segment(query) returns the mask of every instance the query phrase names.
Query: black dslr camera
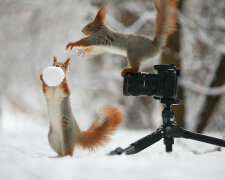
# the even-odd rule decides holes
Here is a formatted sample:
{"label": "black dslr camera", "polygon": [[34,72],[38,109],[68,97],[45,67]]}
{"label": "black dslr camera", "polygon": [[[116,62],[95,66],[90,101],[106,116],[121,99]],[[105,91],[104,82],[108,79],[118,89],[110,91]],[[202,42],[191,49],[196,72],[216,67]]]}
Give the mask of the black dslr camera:
{"label": "black dslr camera", "polygon": [[158,71],[158,74],[154,74],[139,72],[137,73],[129,72],[125,74],[123,86],[123,95],[126,96],[139,96],[141,95],[154,96],[155,99],[167,98],[170,99],[175,99],[177,95],[177,78],[180,74],[180,69],[176,68],[177,67],[173,64],[168,64],[170,65],[164,64],[166,65],[156,65],[155,64],[154,69]]}

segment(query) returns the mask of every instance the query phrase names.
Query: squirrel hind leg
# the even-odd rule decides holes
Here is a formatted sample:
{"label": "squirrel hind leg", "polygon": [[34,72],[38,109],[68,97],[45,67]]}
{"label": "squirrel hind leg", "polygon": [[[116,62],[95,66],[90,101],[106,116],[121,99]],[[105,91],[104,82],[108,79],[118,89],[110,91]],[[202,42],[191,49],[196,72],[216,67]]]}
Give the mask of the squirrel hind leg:
{"label": "squirrel hind leg", "polygon": [[127,57],[128,63],[130,66],[131,67],[127,67],[122,70],[121,75],[123,78],[127,72],[138,72],[139,70],[139,68],[140,64],[138,59],[140,58],[134,58],[137,57],[135,53],[136,52],[130,51],[127,52]]}
{"label": "squirrel hind leg", "polygon": [[140,64],[143,58],[139,51],[138,51],[134,49],[128,49],[127,52],[127,59],[128,63],[130,66],[131,67],[127,67],[122,70],[121,75],[123,78],[127,72],[138,72],[139,70]]}
{"label": "squirrel hind leg", "polygon": [[68,124],[66,120],[64,119],[62,124],[63,128],[63,143],[62,141],[63,149],[63,155],[65,156],[70,155],[68,156],[73,156],[74,149],[76,144],[75,143],[76,141],[75,136],[73,131],[71,131],[71,127],[73,127],[73,125],[72,124]]}

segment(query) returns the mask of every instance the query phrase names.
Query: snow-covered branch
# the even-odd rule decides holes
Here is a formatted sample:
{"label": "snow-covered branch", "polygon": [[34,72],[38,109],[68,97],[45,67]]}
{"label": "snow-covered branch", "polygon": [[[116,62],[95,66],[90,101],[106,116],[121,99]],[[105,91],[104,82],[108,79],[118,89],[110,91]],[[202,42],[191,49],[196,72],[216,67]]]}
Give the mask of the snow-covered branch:
{"label": "snow-covered branch", "polygon": [[186,89],[202,94],[207,95],[220,95],[225,93],[225,85],[218,87],[210,87],[202,86],[198,84],[192,82],[184,79],[181,79],[179,82],[180,85]]}
{"label": "snow-covered branch", "polygon": [[192,30],[190,29],[195,29],[195,33],[194,35],[203,42],[208,45],[215,51],[218,53],[225,53],[225,49],[223,47],[225,47],[221,45],[216,42],[215,39],[214,39],[206,33],[205,29],[201,26],[200,22],[196,22],[192,19],[190,19],[181,12],[179,12],[180,22],[182,25],[182,26],[186,27],[184,26],[189,27],[186,29]]}

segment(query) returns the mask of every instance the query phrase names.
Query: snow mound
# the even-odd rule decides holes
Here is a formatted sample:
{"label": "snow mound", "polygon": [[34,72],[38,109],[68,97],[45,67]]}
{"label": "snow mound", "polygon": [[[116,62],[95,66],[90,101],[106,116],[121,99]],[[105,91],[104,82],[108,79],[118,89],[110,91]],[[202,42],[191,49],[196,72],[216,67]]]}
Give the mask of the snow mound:
{"label": "snow mound", "polygon": [[63,72],[62,68],[53,66],[49,66],[51,67],[47,67],[43,72],[43,78],[45,82],[48,86],[56,86],[60,85],[63,80],[65,76],[64,71]]}

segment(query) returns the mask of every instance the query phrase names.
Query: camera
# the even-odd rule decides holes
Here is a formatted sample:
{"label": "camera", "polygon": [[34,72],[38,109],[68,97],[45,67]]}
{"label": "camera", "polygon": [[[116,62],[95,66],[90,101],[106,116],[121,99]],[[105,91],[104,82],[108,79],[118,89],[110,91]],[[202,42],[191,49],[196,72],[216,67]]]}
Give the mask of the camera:
{"label": "camera", "polygon": [[177,95],[177,81],[180,74],[180,69],[175,66],[176,65],[170,64],[168,65],[155,65],[154,69],[158,71],[158,74],[153,74],[140,72],[136,73],[132,72],[127,72],[124,77],[123,90],[123,94],[126,96],[139,96],[141,95],[154,96],[154,98],[160,100],[161,103],[164,104],[164,108],[162,111],[162,116],[163,124],[154,132],[142,138],[135,142],[131,143],[129,147],[123,148],[119,147],[109,153],[111,155],[120,155],[124,153],[128,155],[137,153],[145,149],[150,146],[159,141],[163,138],[165,146],[166,152],[172,152],[172,146],[174,143],[174,138],[183,138],[190,139],[211,144],[220,146],[225,148],[225,142],[224,140],[196,133],[186,130],[181,127],[176,125],[175,116],[173,109],[171,109],[171,105],[177,105],[181,104],[181,101],[175,99]]}
{"label": "camera", "polygon": [[175,99],[177,95],[177,78],[180,74],[180,69],[178,68],[173,64],[164,64],[162,65],[156,65],[155,64],[154,69],[158,71],[158,74],[154,74],[142,72],[136,72],[138,73],[131,72],[127,72],[124,77],[123,90],[123,95],[126,96],[142,96],[140,95],[154,96],[155,99],[167,98],[170,99]]}

